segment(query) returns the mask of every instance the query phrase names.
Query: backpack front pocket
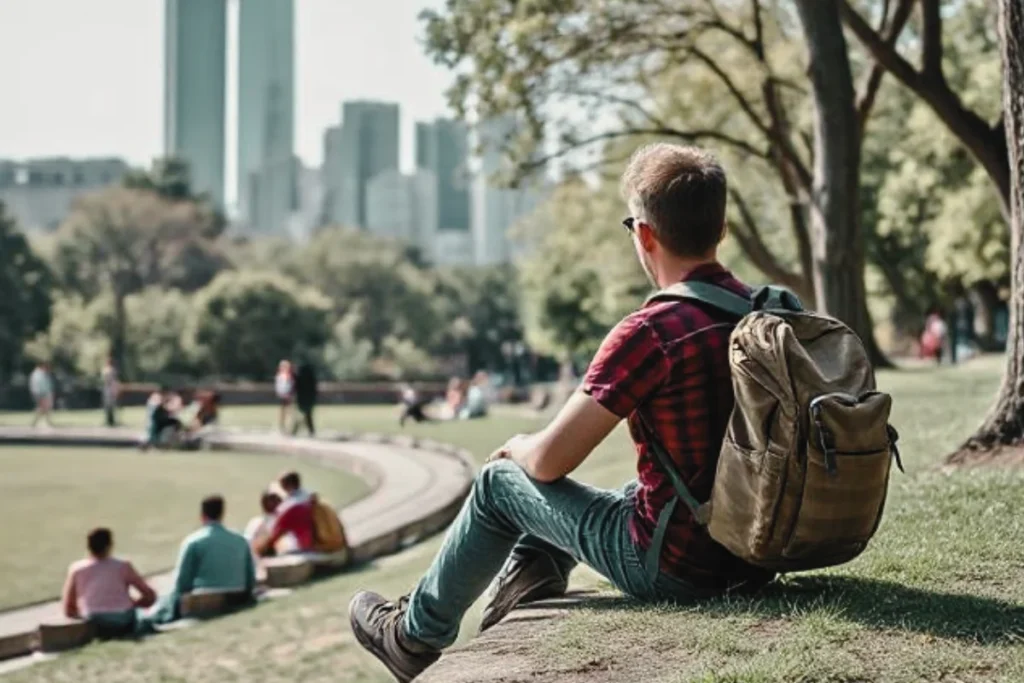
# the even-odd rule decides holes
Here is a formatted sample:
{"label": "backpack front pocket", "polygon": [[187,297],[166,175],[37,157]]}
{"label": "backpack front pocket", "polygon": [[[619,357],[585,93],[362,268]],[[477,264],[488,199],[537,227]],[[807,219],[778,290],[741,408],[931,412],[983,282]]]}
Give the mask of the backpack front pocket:
{"label": "backpack front pocket", "polygon": [[804,483],[798,513],[783,554],[788,558],[801,560],[804,566],[828,566],[848,561],[861,552],[877,528],[885,500],[892,455],[892,447],[888,425],[891,397],[881,392],[868,392],[859,397],[841,393],[827,394],[814,398],[809,407],[809,431],[806,451]]}

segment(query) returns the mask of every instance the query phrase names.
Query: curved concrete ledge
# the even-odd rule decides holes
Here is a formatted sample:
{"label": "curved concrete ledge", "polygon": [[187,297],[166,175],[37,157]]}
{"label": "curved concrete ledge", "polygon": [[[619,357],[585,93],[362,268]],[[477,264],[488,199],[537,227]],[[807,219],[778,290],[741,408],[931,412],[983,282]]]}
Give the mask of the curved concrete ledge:
{"label": "curved concrete ledge", "polygon": [[[397,551],[446,527],[456,516],[470,488],[475,469],[468,451],[434,441],[401,435],[326,433],[318,438],[297,438],[271,433],[222,430],[203,435],[198,446],[205,449],[288,455],[347,470],[370,484],[371,492],[338,511],[349,538],[350,548],[346,563],[325,563],[335,570]],[[39,625],[63,622],[59,600],[0,612],[0,660],[26,655],[40,648]],[[14,427],[0,427],[0,444],[113,447],[137,447],[139,430],[72,428],[47,431]],[[171,585],[171,573],[150,578],[156,589],[163,594]],[[302,567],[297,574],[303,581],[312,575],[314,566]],[[159,451],[152,451],[146,457],[159,457]]]}

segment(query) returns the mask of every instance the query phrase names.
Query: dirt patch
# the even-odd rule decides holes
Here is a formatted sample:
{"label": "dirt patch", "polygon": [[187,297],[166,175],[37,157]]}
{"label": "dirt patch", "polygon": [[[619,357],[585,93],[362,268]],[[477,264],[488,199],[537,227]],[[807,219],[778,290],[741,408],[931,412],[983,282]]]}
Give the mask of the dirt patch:
{"label": "dirt patch", "polygon": [[[417,683],[532,683],[552,679],[547,676],[559,663],[545,660],[540,654],[540,640],[568,616],[578,604],[579,595],[563,599],[532,604],[516,610],[502,622],[463,646],[455,648],[416,680]],[[557,680],[572,683],[601,680],[599,673],[609,665],[598,657],[584,663],[575,670],[559,669]]]}
{"label": "dirt patch", "polygon": [[990,466],[1011,467],[1024,467],[1024,445],[998,445],[991,448],[984,449],[966,448],[957,451],[948,456],[943,466],[943,470],[949,471],[963,467]]}

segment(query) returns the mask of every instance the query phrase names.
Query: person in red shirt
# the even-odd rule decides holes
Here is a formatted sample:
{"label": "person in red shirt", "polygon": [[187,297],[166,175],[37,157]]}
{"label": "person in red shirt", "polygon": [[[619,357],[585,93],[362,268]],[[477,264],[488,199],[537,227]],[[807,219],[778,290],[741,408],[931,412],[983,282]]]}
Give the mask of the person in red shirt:
{"label": "person in red shirt", "polygon": [[[629,596],[646,601],[687,601],[728,592],[757,590],[773,576],[747,564],[716,543],[678,500],[671,481],[650,448],[655,439],[665,448],[688,489],[699,499],[708,500],[733,400],[728,353],[729,336],[738,319],[699,302],[651,300],[612,329],[592,361],[581,386],[547,427],[536,434],[515,436],[495,452],[482,471],[432,565],[411,595],[394,603],[371,591],[358,592],[349,605],[350,623],[360,644],[374,654],[400,681],[411,681],[455,641],[463,615],[497,576],[495,593],[483,612],[482,631],[501,620],[517,604],[564,594],[569,573],[579,561],[588,564]],[[631,214],[622,224],[643,268],[658,290],[682,281],[709,283],[749,300],[752,291],[717,262],[717,248],[725,233],[727,186],[725,171],[711,155],[692,147],[656,143],[635,152],[623,177],[623,193]],[[635,450],[637,478],[619,490],[598,490],[568,477],[623,419],[627,421]]]}
{"label": "person in red shirt", "polygon": [[310,496],[302,489],[300,475],[296,472],[289,472],[282,475],[277,482],[283,494],[283,500],[276,510],[276,518],[269,534],[255,543],[254,551],[260,556],[272,555],[276,542],[289,533],[295,538],[295,552],[307,552],[313,550],[314,542],[312,502]]}

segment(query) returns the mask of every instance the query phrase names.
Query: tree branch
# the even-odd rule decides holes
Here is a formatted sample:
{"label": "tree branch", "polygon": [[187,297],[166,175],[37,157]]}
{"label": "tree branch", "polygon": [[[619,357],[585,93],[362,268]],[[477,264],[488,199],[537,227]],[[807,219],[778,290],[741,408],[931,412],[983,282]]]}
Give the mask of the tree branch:
{"label": "tree branch", "polygon": [[637,112],[641,116],[654,127],[662,128],[666,128],[667,124],[662,119],[646,109],[637,98],[624,97],[607,92],[602,92],[586,89],[577,88],[565,91],[564,94],[574,95],[581,98],[589,98],[618,105]]}
{"label": "tree branch", "polygon": [[744,253],[763,274],[770,279],[797,292],[801,297],[809,291],[809,283],[798,274],[789,270],[782,265],[764,242],[752,211],[740,193],[731,187],[728,194],[737,208],[742,228],[735,224],[731,233]]}
{"label": "tree branch", "polygon": [[925,78],[939,82],[945,81],[942,66],[943,51],[942,38],[942,21],[939,0],[922,0],[923,26],[922,49],[922,73]]}
{"label": "tree branch", "polygon": [[671,137],[695,144],[704,140],[713,140],[727,144],[758,158],[767,159],[767,154],[747,142],[716,130],[702,130],[684,131],[668,127],[653,127],[647,128],[631,128],[623,130],[608,131],[575,141],[552,153],[519,163],[517,168],[521,175],[526,175],[543,167],[550,162],[563,157],[579,149],[601,141],[645,135]]}
{"label": "tree branch", "polygon": [[[857,102],[857,109],[859,128],[862,137],[871,113],[886,70],[879,61],[875,60],[861,87]],[[882,34],[884,31],[886,43],[895,49],[895,44],[907,23],[916,0],[900,0],[890,21],[888,10],[889,4],[887,0],[881,23],[881,27],[877,33]]]}
{"label": "tree branch", "polygon": [[840,12],[845,23],[870,53],[874,59],[906,85],[917,93],[921,88],[921,74],[905,59],[897,51],[894,44],[889,44],[882,36],[875,32],[867,22],[849,5],[848,0],[840,0]]}
{"label": "tree branch", "polygon": [[708,54],[693,46],[689,52],[707,66],[719,79],[731,93],[740,107],[757,128],[766,135],[770,135],[769,128],[747,98],[728,74]]}
{"label": "tree branch", "polygon": [[[850,5],[848,0],[839,0],[840,11],[844,22],[879,63],[932,108],[935,113],[984,168],[999,190],[1004,215],[1009,216],[1010,176],[1006,142],[977,112],[965,107],[956,93],[952,91],[940,72],[937,78],[917,70],[899,54],[895,47],[878,35]],[[941,33],[941,25],[933,16],[929,24],[932,31],[937,27]],[[933,45],[930,58],[934,60],[936,49]],[[932,41],[941,39],[941,34]]]}

